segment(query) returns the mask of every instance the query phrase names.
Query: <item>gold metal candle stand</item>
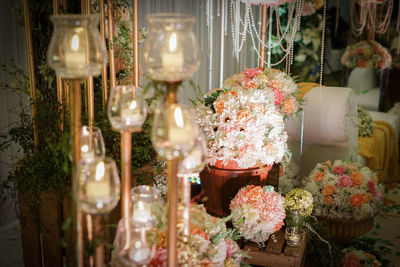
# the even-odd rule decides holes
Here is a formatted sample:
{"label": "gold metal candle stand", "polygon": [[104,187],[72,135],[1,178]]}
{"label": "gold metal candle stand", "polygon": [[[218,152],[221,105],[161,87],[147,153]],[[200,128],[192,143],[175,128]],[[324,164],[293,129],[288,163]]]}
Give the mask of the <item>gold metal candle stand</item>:
{"label": "gold metal candle stand", "polygon": [[[168,200],[168,235],[167,239],[168,261],[168,266],[171,267],[178,266],[178,260],[177,256],[178,252],[177,247],[177,216],[178,194],[178,180],[177,176],[179,159],[168,159],[167,162],[167,182],[168,192],[167,196]],[[170,106],[177,103],[176,95],[178,87],[181,82],[167,82],[167,93],[165,101],[166,103],[166,110]]]}
{"label": "gold metal candle stand", "polygon": [[[102,71],[102,96],[103,112],[106,113],[107,108],[108,90],[107,65],[104,65]],[[105,18],[105,11],[104,0],[99,0],[100,12],[100,17],[101,15],[100,22],[100,32],[102,41],[105,46],[106,46],[106,38],[105,31],[106,27]]]}

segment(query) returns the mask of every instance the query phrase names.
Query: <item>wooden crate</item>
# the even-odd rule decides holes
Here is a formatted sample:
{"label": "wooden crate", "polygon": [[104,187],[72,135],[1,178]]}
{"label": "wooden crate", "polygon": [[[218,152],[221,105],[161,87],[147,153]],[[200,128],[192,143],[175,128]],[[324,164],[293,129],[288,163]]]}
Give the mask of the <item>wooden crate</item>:
{"label": "wooden crate", "polygon": [[301,244],[297,247],[293,247],[287,246],[284,235],[284,230],[280,230],[280,231],[276,233],[276,242],[274,242],[270,239],[267,244],[265,251],[260,251],[259,246],[254,243],[246,243],[242,249],[242,251],[246,252],[251,258],[247,260],[247,263],[256,266],[284,267],[296,267],[305,266],[306,239],[304,238]]}

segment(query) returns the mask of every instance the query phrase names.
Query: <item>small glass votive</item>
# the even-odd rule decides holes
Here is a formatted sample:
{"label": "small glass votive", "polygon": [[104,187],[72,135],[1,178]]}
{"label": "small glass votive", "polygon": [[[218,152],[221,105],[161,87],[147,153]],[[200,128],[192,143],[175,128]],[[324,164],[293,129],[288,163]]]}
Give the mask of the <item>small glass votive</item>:
{"label": "small glass votive", "polygon": [[146,224],[148,225],[138,224],[130,219],[122,218],[118,224],[116,235],[114,242],[115,252],[114,256],[119,263],[123,264],[123,266],[135,266],[140,265],[140,266],[148,264],[154,257],[156,253],[156,245],[157,239],[155,235],[156,231],[155,224]]}
{"label": "small glass votive", "polygon": [[131,189],[132,209],[132,220],[136,223],[146,224],[150,223],[152,224],[156,222],[157,218],[157,210],[160,206],[161,200],[159,193],[155,189],[154,187],[146,185],[141,185],[135,187]]}
{"label": "small glass votive", "polygon": [[296,247],[300,245],[304,237],[304,232],[301,228],[297,227],[287,227],[285,230],[285,238],[288,246]]}

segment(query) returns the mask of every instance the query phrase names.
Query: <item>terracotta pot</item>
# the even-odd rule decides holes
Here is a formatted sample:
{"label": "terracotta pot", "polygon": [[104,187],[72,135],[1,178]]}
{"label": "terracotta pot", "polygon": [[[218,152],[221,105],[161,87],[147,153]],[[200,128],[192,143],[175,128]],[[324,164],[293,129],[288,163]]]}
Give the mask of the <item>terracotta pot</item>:
{"label": "terracotta pot", "polygon": [[207,198],[205,205],[207,212],[215,216],[222,217],[228,216],[230,213],[229,206],[231,201],[239,190],[243,187],[250,184],[263,186],[268,185],[273,185],[276,191],[278,186],[279,174],[279,163],[272,166],[265,166],[262,168],[258,167],[246,169],[237,169],[233,164],[231,168],[226,168],[232,165],[228,164],[221,168],[214,166],[207,166],[200,174],[202,189],[204,191]]}
{"label": "terracotta pot", "polygon": [[367,233],[371,230],[374,224],[374,217],[370,218],[367,218],[359,220],[348,220],[334,219],[319,217],[319,219],[326,227],[328,232],[337,242],[342,243],[346,243],[351,241],[355,238]]}

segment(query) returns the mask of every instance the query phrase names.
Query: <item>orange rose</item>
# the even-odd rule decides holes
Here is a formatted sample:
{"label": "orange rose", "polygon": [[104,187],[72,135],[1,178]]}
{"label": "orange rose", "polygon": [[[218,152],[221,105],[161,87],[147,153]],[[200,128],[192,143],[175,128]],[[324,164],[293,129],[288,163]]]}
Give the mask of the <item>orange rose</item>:
{"label": "orange rose", "polygon": [[222,94],[226,95],[230,95],[236,98],[237,96],[237,92],[232,90],[228,90],[230,91],[226,91]]}
{"label": "orange rose", "polygon": [[324,178],[325,174],[324,172],[318,172],[315,176],[314,178],[315,182],[322,182],[323,178]]}
{"label": "orange rose", "polygon": [[333,194],[335,190],[335,187],[332,185],[328,185],[323,189],[322,194],[324,196],[329,196]]}
{"label": "orange rose", "polygon": [[246,197],[251,201],[255,201],[262,198],[264,193],[263,189],[260,185],[259,187],[256,187],[251,190],[247,192]]}
{"label": "orange rose", "polygon": [[240,110],[237,116],[237,120],[240,121],[245,120],[249,117],[250,113],[248,110]]}
{"label": "orange rose", "polygon": [[365,194],[363,194],[363,200],[365,203],[369,203],[371,200],[372,199],[371,194],[367,193]]}
{"label": "orange rose", "polygon": [[215,111],[219,114],[221,114],[223,112],[224,106],[224,102],[222,101],[215,101],[213,104]]}
{"label": "orange rose", "polygon": [[353,184],[353,186],[360,186],[363,182],[364,181],[363,176],[360,172],[356,172],[351,175],[351,179]]}
{"label": "orange rose", "polygon": [[324,196],[324,204],[328,206],[331,206],[333,202],[333,200],[332,196]]}
{"label": "orange rose", "polygon": [[364,198],[362,194],[355,194],[355,195],[351,197],[350,201],[352,206],[359,207],[364,203]]}
{"label": "orange rose", "polygon": [[257,89],[258,86],[257,83],[252,80],[245,82],[245,83],[244,85],[245,89],[249,90],[247,89]]}

